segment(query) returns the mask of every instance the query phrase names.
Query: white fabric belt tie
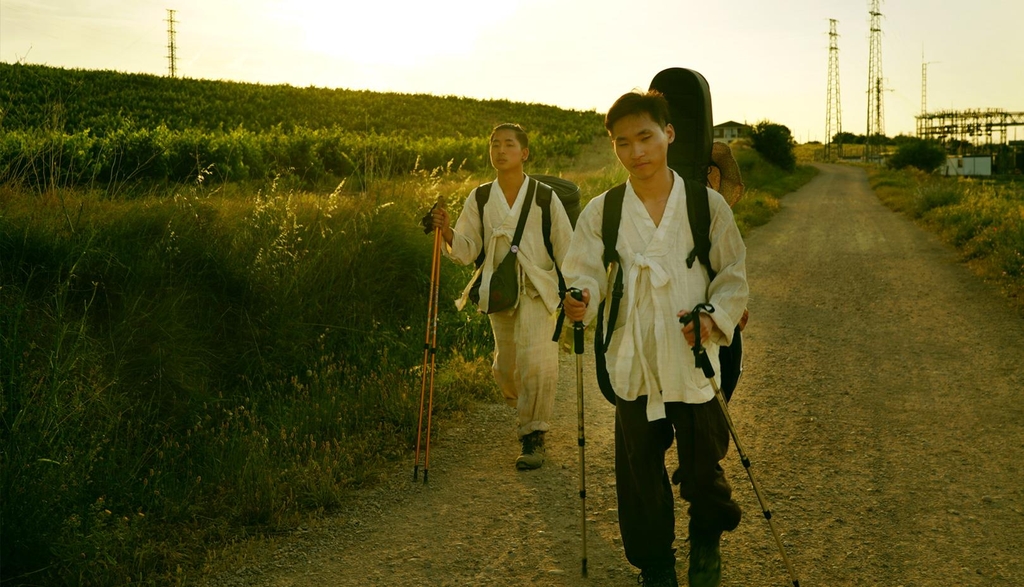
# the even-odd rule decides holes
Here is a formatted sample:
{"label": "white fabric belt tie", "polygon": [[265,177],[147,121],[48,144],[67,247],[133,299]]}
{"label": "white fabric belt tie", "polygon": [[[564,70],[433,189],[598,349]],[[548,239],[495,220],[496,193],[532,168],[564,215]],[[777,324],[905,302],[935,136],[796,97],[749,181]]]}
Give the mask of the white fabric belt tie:
{"label": "white fabric belt tie", "polygon": [[[615,379],[613,386],[617,389],[626,390],[630,387],[631,367],[634,356],[638,357],[643,379],[643,390],[648,397],[646,411],[649,422],[666,418],[663,398],[654,374],[644,352],[641,325],[638,319],[637,294],[642,279],[646,276],[653,289],[660,289],[669,283],[670,277],[660,264],[643,254],[637,253],[634,257],[628,280],[630,285],[624,294],[630,297],[626,321],[615,361]],[[661,296],[656,293],[652,297],[655,312],[654,333],[658,351],[658,363],[663,364],[661,355],[667,345],[662,343],[666,336]]]}

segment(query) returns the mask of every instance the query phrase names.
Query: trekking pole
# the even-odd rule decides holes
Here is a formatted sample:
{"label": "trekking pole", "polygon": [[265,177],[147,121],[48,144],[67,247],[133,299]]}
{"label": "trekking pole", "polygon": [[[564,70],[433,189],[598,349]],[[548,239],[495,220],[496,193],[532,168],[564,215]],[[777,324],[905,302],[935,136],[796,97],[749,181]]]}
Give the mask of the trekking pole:
{"label": "trekking pole", "polygon": [[[423,421],[424,403],[427,394],[428,364],[430,369],[430,410],[432,410],[433,380],[433,357],[436,353],[436,312],[439,270],[442,235],[440,228],[435,228],[433,246],[429,296],[428,301],[428,311],[421,376],[421,389],[414,469],[414,481],[418,480]],[[428,424],[427,449],[429,452],[429,437],[430,415],[428,410]],[[427,481],[427,462],[425,458],[424,473],[424,483]],[[431,333],[433,323],[433,340]]]}
{"label": "trekking pole", "polygon": [[736,429],[730,416],[726,401],[719,387],[714,378],[715,372],[706,352],[701,343],[699,314],[703,311],[709,314],[714,312],[714,307],[709,304],[697,304],[690,314],[680,317],[679,321],[683,324],[694,322],[694,331],[695,343],[692,350],[695,358],[696,366],[701,368],[711,384],[725,419],[740,458],[762,509],[763,514],[768,523],[783,560],[786,566],[794,587],[799,587],[799,581],[792,565],[786,554],[780,535],[773,520],[767,501],[755,479],[751,469],[751,462],[747,457],[737,434]]}
{"label": "trekking pole", "polygon": [[[582,568],[582,576],[587,577],[586,517],[585,451],[584,412],[583,378],[582,357],[584,346],[584,325],[580,320],[573,324],[574,340],[574,351],[576,358],[577,399],[578,417],[578,437],[580,472],[579,483],[579,494],[581,501]],[[569,293],[575,300],[582,301],[583,297],[582,291],[576,288],[569,288]]]}
{"label": "trekking pole", "polygon": [[[430,339],[430,365],[429,398],[428,403],[423,482],[427,484],[428,480],[430,449],[430,443],[432,427],[432,411],[434,391],[435,367],[437,344],[438,306],[440,286],[439,282],[441,247],[443,240],[440,229],[436,229],[437,237],[434,256],[437,260],[434,264],[434,272],[432,278],[432,302],[433,312]],[[443,199],[440,203],[443,207]]]}

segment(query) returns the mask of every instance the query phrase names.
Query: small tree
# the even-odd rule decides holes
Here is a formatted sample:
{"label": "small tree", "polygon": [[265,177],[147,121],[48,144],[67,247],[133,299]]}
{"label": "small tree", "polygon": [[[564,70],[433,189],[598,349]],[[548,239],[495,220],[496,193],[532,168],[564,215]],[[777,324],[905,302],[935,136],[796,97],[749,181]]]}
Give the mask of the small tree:
{"label": "small tree", "polygon": [[934,171],[946,161],[946,153],[942,146],[933,141],[916,138],[911,138],[900,143],[895,155],[888,161],[888,166],[893,169],[900,169],[910,166],[915,167],[927,173]]}
{"label": "small tree", "polygon": [[795,142],[788,127],[765,120],[754,125],[751,133],[752,145],[755,150],[761,154],[764,159],[786,171],[791,171],[795,170],[796,159],[794,151]]}
{"label": "small tree", "polygon": [[863,144],[863,137],[846,131],[838,132],[833,136],[832,141],[835,144]]}

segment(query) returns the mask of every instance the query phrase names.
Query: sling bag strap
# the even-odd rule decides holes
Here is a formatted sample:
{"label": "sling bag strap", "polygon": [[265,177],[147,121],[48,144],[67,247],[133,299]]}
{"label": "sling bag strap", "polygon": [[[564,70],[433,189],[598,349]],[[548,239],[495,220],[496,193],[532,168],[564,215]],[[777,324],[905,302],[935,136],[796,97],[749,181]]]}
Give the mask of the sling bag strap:
{"label": "sling bag strap", "polygon": [[530,177],[529,181],[532,186],[532,191],[530,189],[531,186],[528,186],[524,203],[518,221],[515,233],[511,244],[510,253],[514,254],[518,254],[518,246],[525,228],[526,221],[528,217],[533,200],[538,188],[538,182]]}

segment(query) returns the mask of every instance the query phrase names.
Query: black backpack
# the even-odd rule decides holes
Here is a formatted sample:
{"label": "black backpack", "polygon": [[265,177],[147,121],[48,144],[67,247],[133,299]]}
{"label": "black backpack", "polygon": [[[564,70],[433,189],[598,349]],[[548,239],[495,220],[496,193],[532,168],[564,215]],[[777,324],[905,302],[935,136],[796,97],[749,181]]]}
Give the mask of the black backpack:
{"label": "black backpack", "polygon": [[[536,194],[536,205],[541,208],[543,241],[550,257],[554,262],[553,247],[551,241],[551,198],[554,193],[562,203],[573,228],[580,213],[580,188],[572,182],[555,176],[539,175],[527,176],[538,182]],[[476,187],[475,197],[479,216],[481,220],[481,236],[483,241],[483,226],[484,208],[489,199],[492,182]],[[559,299],[565,298],[566,286],[559,267],[555,264],[559,287]],[[478,291],[482,278],[482,273],[479,273],[470,294],[471,301],[478,303]],[[560,310],[553,339],[557,341],[564,321],[564,310]],[[474,264],[477,269],[483,264],[486,252],[482,245],[480,252]]]}
{"label": "black backpack", "polygon": [[[624,287],[620,260],[616,248],[622,209],[625,193],[625,184],[620,184],[607,192],[603,201],[602,238],[604,246],[603,261],[606,270],[613,261],[618,265],[610,299],[607,333],[604,332],[604,309],[606,300],[602,300],[599,306],[594,341],[595,358],[598,384],[603,396],[614,405],[616,396],[609,377],[605,355],[611,340]],[[710,212],[707,185],[684,177],[689,225],[694,239],[694,248],[686,258],[687,266],[691,268],[694,260],[698,260],[708,273],[709,280],[713,281],[717,273],[710,263]],[[733,345],[719,347],[719,354],[721,374],[721,389],[727,401],[731,398],[740,374],[742,344],[738,324],[734,332]]]}

